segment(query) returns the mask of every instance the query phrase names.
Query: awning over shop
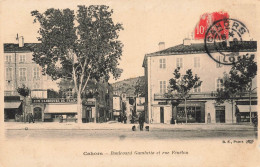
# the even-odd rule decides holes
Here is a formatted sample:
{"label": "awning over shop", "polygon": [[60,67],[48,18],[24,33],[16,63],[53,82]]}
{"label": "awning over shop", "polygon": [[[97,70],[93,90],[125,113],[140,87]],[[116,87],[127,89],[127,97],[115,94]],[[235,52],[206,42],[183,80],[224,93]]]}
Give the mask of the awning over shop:
{"label": "awning over shop", "polygon": [[17,102],[18,101],[14,102],[4,102],[5,107],[3,108],[8,109],[16,109],[20,107],[21,103],[21,101]]}
{"label": "awning over shop", "polygon": [[[239,110],[239,112],[250,112],[249,109],[249,105],[237,105],[237,106]],[[251,105],[251,112],[257,112],[257,105]]]}
{"label": "awning over shop", "polygon": [[77,111],[77,104],[47,104],[45,109],[44,112],[45,113],[76,113]]}

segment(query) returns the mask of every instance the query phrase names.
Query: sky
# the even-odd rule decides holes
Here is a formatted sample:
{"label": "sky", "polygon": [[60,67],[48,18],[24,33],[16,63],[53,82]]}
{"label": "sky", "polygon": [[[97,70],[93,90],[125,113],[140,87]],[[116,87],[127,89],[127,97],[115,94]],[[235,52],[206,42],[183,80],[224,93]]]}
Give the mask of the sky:
{"label": "sky", "polygon": [[[42,1],[28,0],[1,0],[1,40],[5,43],[14,43],[16,35],[23,36],[26,43],[37,42],[37,31],[39,28],[39,24],[33,24],[33,18],[30,13],[31,11],[36,10],[43,12],[49,8],[60,8],[58,9],[70,8],[76,10],[78,5],[107,5],[114,10],[113,21],[123,24],[124,30],[119,33],[119,38],[124,45],[122,59],[119,67],[123,69],[124,71],[118,81],[125,79],[144,75],[144,70],[142,65],[145,54],[158,51],[158,42],[165,42],[165,47],[168,48],[182,43],[184,38],[188,37],[192,33],[202,14],[207,13],[222,11],[228,12],[230,18],[237,19],[245,24],[249,30],[252,37],[257,38],[258,33],[255,31],[260,28],[257,23],[257,7],[253,4],[242,1],[229,1],[227,2],[223,0],[213,1],[207,1],[183,0],[179,1],[175,0],[138,0],[140,1],[128,0],[99,1],[67,0],[57,1],[51,0]],[[111,78],[110,81],[112,83],[116,81]]]}

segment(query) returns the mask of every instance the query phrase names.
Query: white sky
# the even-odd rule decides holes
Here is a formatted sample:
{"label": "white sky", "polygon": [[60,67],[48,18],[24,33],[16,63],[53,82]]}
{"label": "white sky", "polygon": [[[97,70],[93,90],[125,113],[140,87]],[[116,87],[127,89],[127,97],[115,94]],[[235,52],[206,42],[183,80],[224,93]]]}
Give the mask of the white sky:
{"label": "white sky", "polygon": [[[120,39],[124,45],[122,59],[120,66],[124,71],[120,79],[121,80],[133,77],[144,75],[144,70],[142,66],[144,55],[158,50],[158,42],[165,42],[166,48],[181,44],[183,39],[191,33],[199,21],[200,15],[207,12],[224,11],[228,12],[231,18],[237,19],[245,24],[249,30],[252,37],[256,39],[256,30],[259,29],[256,18],[256,6],[243,3],[243,1],[234,3],[236,1],[231,1],[227,2],[223,0],[213,1],[205,1],[183,0],[179,1],[169,0],[141,0],[135,1],[131,0],[119,1],[90,1],[65,0],[59,1],[49,0],[45,1],[25,0],[9,0],[1,2],[1,29],[2,33],[1,38],[3,42],[15,42],[15,38],[17,33],[25,38],[25,43],[33,42],[37,42],[37,35],[38,25],[33,23],[33,18],[30,13],[33,10],[38,10],[43,13],[48,8],[52,7],[61,9],[66,8],[77,9],[77,5],[103,4],[108,5],[114,10],[114,22],[123,23],[124,31],[120,32]],[[112,78],[109,82],[115,82]]]}

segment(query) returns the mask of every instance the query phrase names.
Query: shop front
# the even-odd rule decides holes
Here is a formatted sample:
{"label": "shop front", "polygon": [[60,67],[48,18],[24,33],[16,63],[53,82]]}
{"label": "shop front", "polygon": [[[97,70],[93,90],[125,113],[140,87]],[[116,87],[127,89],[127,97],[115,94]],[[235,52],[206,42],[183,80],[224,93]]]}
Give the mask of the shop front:
{"label": "shop front", "polygon": [[53,99],[55,98],[51,98],[47,99],[32,99],[32,109],[35,120],[35,121],[54,122],[76,122],[77,120],[77,100],[75,99],[63,99],[59,98]]}
{"label": "shop front", "polygon": [[22,115],[22,101],[21,101],[19,96],[15,97],[5,97],[4,106],[4,121],[7,122],[16,122],[14,121],[18,122],[23,121],[22,118],[23,118]]}
{"label": "shop front", "polygon": [[[205,103],[203,102],[187,102],[186,106],[187,118],[187,123],[205,123]],[[175,107],[173,109],[173,119],[177,121],[177,123],[186,123],[185,105],[182,103]]]}
{"label": "shop front", "polygon": [[83,102],[82,120],[83,123],[95,122],[96,114],[96,100],[93,98],[89,99],[88,99]]}
{"label": "shop front", "polygon": [[47,122],[76,122],[77,120],[77,116],[76,118],[77,112],[77,104],[46,104],[46,107],[44,111],[44,121]]}
{"label": "shop front", "polygon": [[[246,122],[250,122],[250,106],[248,105],[237,105],[236,107],[237,115],[236,113],[237,117],[237,122],[240,123]],[[256,116],[257,118],[257,105],[251,105],[251,119],[255,118]]]}

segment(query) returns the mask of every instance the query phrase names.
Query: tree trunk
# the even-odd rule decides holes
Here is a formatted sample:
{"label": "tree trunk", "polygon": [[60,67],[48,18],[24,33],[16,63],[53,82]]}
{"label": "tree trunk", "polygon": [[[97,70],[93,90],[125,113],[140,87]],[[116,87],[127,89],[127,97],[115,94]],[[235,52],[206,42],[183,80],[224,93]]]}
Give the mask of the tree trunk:
{"label": "tree trunk", "polygon": [[25,109],[25,97],[23,98],[22,107],[24,118],[24,123],[26,123],[26,117],[27,115]]}
{"label": "tree trunk", "polygon": [[231,101],[232,107],[232,125],[233,123],[233,100]]}
{"label": "tree trunk", "polygon": [[187,124],[187,111],[186,107],[187,99],[185,97],[185,109],[184,107],[185,111],[186,121]]}
{"label": "tree trunk", "polygon": [[252,124],[251,115],[251,89],[250,87],[249,94],[249,105],[250,119],[250,124]]}
{"label": "tree trunk", "polygon": [[78,123],[82,123],[82,100],[80,94],[78,94],[77,97],[77,109],[78,121],[77,119]]}

